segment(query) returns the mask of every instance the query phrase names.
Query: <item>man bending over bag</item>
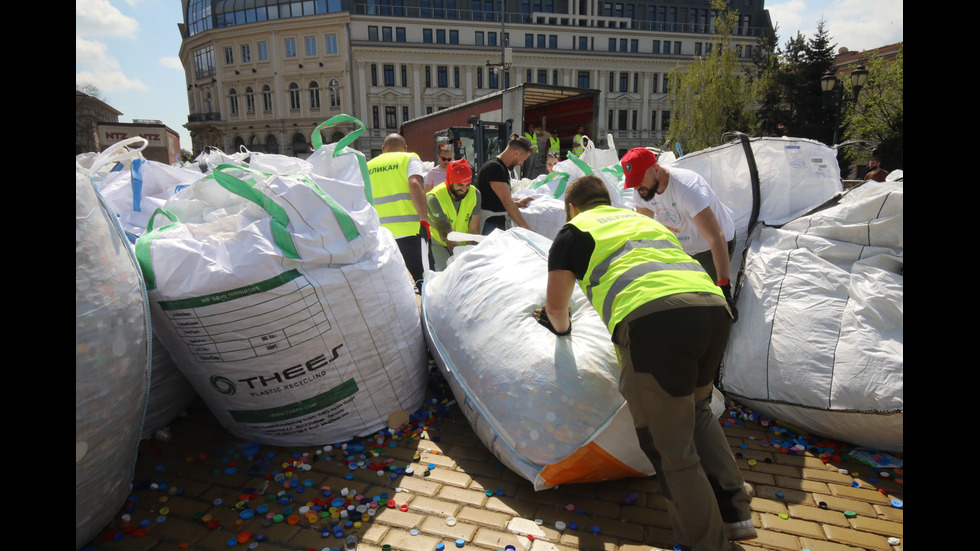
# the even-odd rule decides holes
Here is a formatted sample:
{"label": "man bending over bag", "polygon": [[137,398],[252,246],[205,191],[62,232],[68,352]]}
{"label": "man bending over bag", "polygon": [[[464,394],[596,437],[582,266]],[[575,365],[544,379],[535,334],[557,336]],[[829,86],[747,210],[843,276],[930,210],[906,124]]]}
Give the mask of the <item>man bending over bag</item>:
{"label": "man bending over bag", "polygon": [[709,406],[713,383],[727,342],[733,318],[724,294],[698,262],[684,252],[675,235],[657,221],[627,209],[614,208],[603,181],[591,175],[572,181],[565,194],[566,224],[555,238],[550,253],[545,307],[534,312],[537,321],[559,336],[571,335],[569,304],[576,279],[611,333],[623,369],[618,386],[633,417],[641,448],[656,468],[666,499],[674,533],[683,550],[716,551],[734,548],[729,541],[756,538],[745,486],[724,434]]}

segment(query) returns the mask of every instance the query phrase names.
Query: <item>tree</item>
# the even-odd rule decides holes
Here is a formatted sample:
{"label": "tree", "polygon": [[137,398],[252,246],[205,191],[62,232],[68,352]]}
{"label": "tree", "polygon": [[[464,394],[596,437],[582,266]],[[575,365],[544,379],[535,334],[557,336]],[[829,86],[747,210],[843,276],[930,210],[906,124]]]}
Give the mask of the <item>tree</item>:
{"label": "tree", "polygon": [[730,131],[752,132],[754,117],[749,107],[753,100],[753,84],[739,72],[739,62],[733,43],[733,31],[738,20],[738,11],[727,9],[727,3],[722,0],[712,0],[712,8],[718,12],[715,21],[714,49],[692,62],[684,71],[677,67],[669,73],[670,88],[667,95],[673,111],[668,132],[668,139],[682,144],[685,149],[693,151],[721,144],[723,133]]}
{"label": "tree", "polygon": [[776,136],[781,135],[780,124],[785,122],[787,117],[782,107],[781,68],[780,53],[778,47],[778,25],[767,29],[760,38],[758,46],[752,52],[752,62],[753,66],[750,74],[755,83],[756,89],[757,106],[756,115],[759,132],[766,136]]}
{"label": "tree", "polygon": [[[900,46],[896,57],[889,62],[874,52],[869,59],[866,66],[868,76],[865,86],[861,89],[856,102],[847,104],[844,114],[844,136],[846,140],[864,140],[879,143],[874,155],[881,160],[882,166],[889,170],[903,168],[903,127],[904,123],[903,100],[903,46]],[[853,97],[853,90],[849,81],[845,80],[845,84],[849,97]],[[871,155],[866,155],[863,162]]]}
{"label": "tree", "polygon": [[788,125],[792,136],[813,139],[832,146],[840,102],[835,98],[824,95],[821,88],[821,79],[824,74],[834,69],[835,58],[834,51],[835,45],[831,43],[825,21],[819,20],[814,37],[807,40],[799,33],[787,43],[783,58],[783,68],[780,85],[782,89]]}

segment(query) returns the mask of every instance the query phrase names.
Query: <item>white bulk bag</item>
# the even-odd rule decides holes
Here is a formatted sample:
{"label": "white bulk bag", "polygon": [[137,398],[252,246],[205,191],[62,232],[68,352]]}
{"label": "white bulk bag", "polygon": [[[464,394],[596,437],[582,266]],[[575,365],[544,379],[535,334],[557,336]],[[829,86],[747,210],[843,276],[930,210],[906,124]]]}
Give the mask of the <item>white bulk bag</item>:
{"label": "white bulk bag", "polygon": [[90,178],[101,166],[93,166],[91,172],[76,164],[76,549],[80,549],[105,527],[125,501],[133,475],[148,389],[150,344],[149,309],[140,271],[113,213],[98,194]]}
{"label": "white bulk bag", "polygon": [[[564,483],[595,481],[653,474],[654,468],[640,449],[631,415],[617,387],[621,369],[607,328],[579,288],[574,289],[571,304],[572,336],[558,337],[534,321],[533,310],[544,304],[547,279],[547,257],[552,241],[518,227],[505,232],[495,231],[475,246],[455,255],[445,271],[432,274],[424,283],[422,296],[423,316],[429,348],[450,385],[460,407],[482,442],[501,462],[534,484],[536,491]],[[718,416],[724,408],[721,394],[715,391],[712,409]]]}
{"label": "white bulk bag", "polygon": [[733,327],[721,377],[722,391],[754,409],[814,433],[853,444],[890,451],[903,451],[903,183],[867,183],[846,193],[836,205],[795,220],[779,228],[761,226],[750,238],[737,301],[739,320]]}
{"label": "white bulk bag", "polygon": [[143,235],[137,243],[137,255],[147,280],[155,324],[181,369],[221,423],[237,437],[275,445],[314,445],[344,440],[372,432],[406,417],[422,403],[426,372],[425,347],[413,288],[391,233],[381,228],[375,211],[366,199],[362,181],[340,181],[316,175],[270,175],[227,164],[180,192],[160,212],[172,222]]}

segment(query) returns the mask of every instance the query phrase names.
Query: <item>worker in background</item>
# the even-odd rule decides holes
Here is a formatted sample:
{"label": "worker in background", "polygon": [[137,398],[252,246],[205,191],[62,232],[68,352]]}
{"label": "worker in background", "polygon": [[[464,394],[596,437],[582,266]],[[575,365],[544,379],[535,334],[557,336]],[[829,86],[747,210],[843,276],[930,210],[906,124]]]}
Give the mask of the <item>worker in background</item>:
{"label": "worker in background", "polygon": [[449,163],[453,161],[453,155],[450,147],[444,147],[439,149],[436,159],[436,165],[425,174],[424,187],[424,191],[427,193],[440,184],[446,181],[447,168]]}
{"label": "worker in background", "polygon": [[484,163],[477,175],[477,189],[481,192],[484,210],[505,214],[490,216],[484,222],[482,234],[487,236],[495,229],[505,230],[507,215],[519,227],[530,229],[519,210],[525,207],[534,197],[525,197],[516,202],[511,195],[510,170],[523,164],[531,154],[531,145],[528,139],[516,134],[512,134],[505,149],[498,155]]}
{"label": "worker in background", "polygon": [[523,166],[523,177],[533,179],[539,175],[548,173],[545,164],[546,158],[546,154],[552,134],[536,123],[529,123],[528,127],[529,131],[524,132],[524,137],[528,139],[531,144],[531,154],[529,158]]}
{"label": "worker in background", "polygon": [[674,167],[668,169],[658,164],[655,154],[645,148],[634,148],[627,152],[620,161],[624,171],[625,188],[635,188],[637,194],[634,198],[636,212],[655,219],[673,232],[687,253],[696,259],[730,299],[730,255],[734,252],[735,238],[735,226],[730,209],[722,203],[704,178],[690,170]]}
{"label": "worker in background", "polygon": [[438,185],[427,193],[428,219],[433,229],[430,242],[430,247],[434,271],[441,271],[445,269],[449,258],[457,245],[466,244],[453,241],[448,238],[449,233],[453,231],[472,234],[480,234],[482,200],[480,191],[472,184],[472,169],[467,159],[460,159],[449,164],[445,183]]}
{"label": "worker in background", "polygon": [[395,238],[417,291],[420,291],[424,274],[421,240],[430,238],[424,187],[422,162],[415,153],[409,153],[404,138],[397,134],[389,134],[383,142],[382,153],[367,163],[369,171],[374,206],[378,213],[381,225],[391,231]]}
{"label": "worker in background", "polygon": [[868,168],[869,170],[865,176],[865,181],[871,180],[879,182],[884,182],[889,172],[881,167],[879,158],[875,157],[868,161]]}
{"label": "worker in background", "polygon": [[684,252],[675,235],[661,224],[631,210],[613,207],[604,182],[595,176],[584,176],[572,182],[565,193],[566,225],[560,230],[549,251],[545,307],[534,310],[535,320],[559,337],[572,333],[569,304],[577,281],[610,332],[622,366],[619,388],[631,413],[641,448],[654,467],[662,487],[675,536],[682,550],[713,551],[736,549],[730,541],[757,537],[743,480],[725,436],[710,408],[713,383],[728,341],[733,317],[723,294],[699,264]]}
{"label": "worker in background", "polygon": [[585,137],[585,126],[580,126],[577,130],[576,134],[573,138],[572,148],[571,151],[576,157],[580,157],[584,152],[585,147],[583,141]]}
{"label": "worker in background", "polygon": [[560,158],[560,140],[557,131],[553,131],[548,139],[548,149],[547,153],[549,157],[553,155]]}

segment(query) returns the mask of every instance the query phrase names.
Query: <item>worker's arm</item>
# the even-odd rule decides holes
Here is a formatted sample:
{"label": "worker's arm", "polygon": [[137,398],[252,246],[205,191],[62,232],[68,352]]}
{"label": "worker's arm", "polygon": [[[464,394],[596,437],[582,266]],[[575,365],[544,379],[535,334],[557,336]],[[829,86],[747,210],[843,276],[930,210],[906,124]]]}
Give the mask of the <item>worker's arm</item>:
{"label": "worker's arm", "polygon": [[654,214],[652,210],[642,207],[636,207],[635,210],[638,213],[647,216],[651,218],[654,218]]}
{"label": "worker's arm", "polygon": [[[528,225],[519,211],[519,206],[514,200],[511,194],[510,189],[506,182],[494,181],[490,181],[490,188],[495,192],[503,205],[505,210],[513,222],[520,227],[530,230]],[[525,206],[528,198],[524,198],[522,206]]]}
{"label": "worker's arm", "polygon": [[469,234],[480,235],[481,215],[474,212],[471,217],[469,224],[468,230]]}
{"label": "worker's arm", "polygon": [[574,273],[567,270],[553,270],[548,272],[548,276],[545,306],[545,311],[552,326],[558,333],[564,333],[570,329],[569,305],[576,281]]}
{"label": "worker's arm", "polygon": [[411,175],[409,178],[409,189],[412,202],[418,214],[420,221],[428,222],[426,196],[424,189],[424,183],[422,175]]}
{"label": "worker's arm", "polygon": [[710,248],[717,275],[719,281],[729,279],[730,261],[727,242],[720,224],[710,207],[706,207],[693,218],[701,233],[709,243]]}

